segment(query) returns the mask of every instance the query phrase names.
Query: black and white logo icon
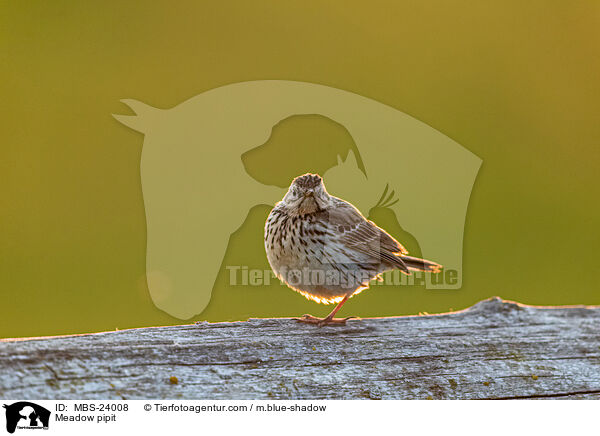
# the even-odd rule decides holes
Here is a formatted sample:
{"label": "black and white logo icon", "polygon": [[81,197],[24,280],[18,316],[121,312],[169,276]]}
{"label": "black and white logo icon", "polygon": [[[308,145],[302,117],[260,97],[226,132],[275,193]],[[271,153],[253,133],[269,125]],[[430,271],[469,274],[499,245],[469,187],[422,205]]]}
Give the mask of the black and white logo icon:
{"label": "black and white logo icon", "polygon": [[48,429],[51,412],[43,407],[31,402],[22,401],[7,405],[2,405],[6,410],[6,430],[10,433],[14,433],[16,429]]}

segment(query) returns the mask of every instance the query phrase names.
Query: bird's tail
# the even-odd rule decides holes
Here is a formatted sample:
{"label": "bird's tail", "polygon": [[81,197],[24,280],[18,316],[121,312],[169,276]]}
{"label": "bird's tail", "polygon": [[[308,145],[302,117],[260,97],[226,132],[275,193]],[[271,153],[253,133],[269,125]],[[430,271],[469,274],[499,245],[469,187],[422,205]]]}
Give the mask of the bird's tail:
{"label": "bird's tail", "polygon": [[415,257],[403,255],[398,257],[400,257],[409,270],[416,271],[421,271],[437,273],[441,271],[442,265],[426,260]]}

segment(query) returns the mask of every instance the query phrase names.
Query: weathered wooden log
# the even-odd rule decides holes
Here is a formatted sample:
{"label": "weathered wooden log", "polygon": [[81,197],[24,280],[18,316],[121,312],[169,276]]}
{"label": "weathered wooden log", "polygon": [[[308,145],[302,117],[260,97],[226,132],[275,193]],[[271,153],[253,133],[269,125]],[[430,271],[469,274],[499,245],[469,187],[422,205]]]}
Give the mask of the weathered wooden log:
{"label": "weathered wooden log", "polygon": [[349,320],[347,326],[321,328],[297,323],[291,319],[251,319],[246,322],[215,323],[149,328],[60,337],[1,340],[0,345],[0,397],[34,399],[426,399],[580,398],[600,400],[600,307],[533,307],[492,298],[463,311],[436,315]]}

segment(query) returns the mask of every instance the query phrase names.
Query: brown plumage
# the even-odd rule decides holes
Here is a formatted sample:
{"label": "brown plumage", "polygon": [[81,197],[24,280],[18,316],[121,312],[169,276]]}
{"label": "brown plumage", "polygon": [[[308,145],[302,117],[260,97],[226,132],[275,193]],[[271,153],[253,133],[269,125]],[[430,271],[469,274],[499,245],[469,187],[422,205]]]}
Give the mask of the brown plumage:
{"label": "brown plumage", "polygon": [[295,179],[283,199],[272,210],[266,222],[264,235],[267,258],[275,274],[290,287],[310,299],[327,304],[340,303],[327,318],[320,319],[305,315],[300,321],[321,325],[344,323],[345,319],[339,320],[332,318],[345,301],[368,287],[368,283],[383,272],[397,269],[409,275],[411,270],[439,272],[441,266],[433,262],[409,256],[407,250],[389,234],[367,219],[350,203],[330,195],[325,189],[321,177],[315,174],[306,174]]}

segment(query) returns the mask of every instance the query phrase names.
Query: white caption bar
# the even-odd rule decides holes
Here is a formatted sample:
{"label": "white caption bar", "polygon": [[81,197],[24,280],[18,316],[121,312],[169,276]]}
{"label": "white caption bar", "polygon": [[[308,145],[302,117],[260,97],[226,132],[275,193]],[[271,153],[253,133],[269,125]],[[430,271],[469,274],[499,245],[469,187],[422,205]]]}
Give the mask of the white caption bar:
{"label": "white caption bar", "polygon": [[41,435],[34,430],[45,430],[42,435],[90,435],[123,434],[142,431],[144,435],[201,433],[234,434],[287,435],[332,432],[370,434],[395,430],[399,433],[424,434],[496,434],[505,436],[508,432],[519,434],[555,434],[559,433],[578,434],[598,430],[594,421],[599,402],[595,401],[330,401],[188,401],[164,400],[98,401],[0,400],[4,406],[0,434],[13,433],[20,436]]}

